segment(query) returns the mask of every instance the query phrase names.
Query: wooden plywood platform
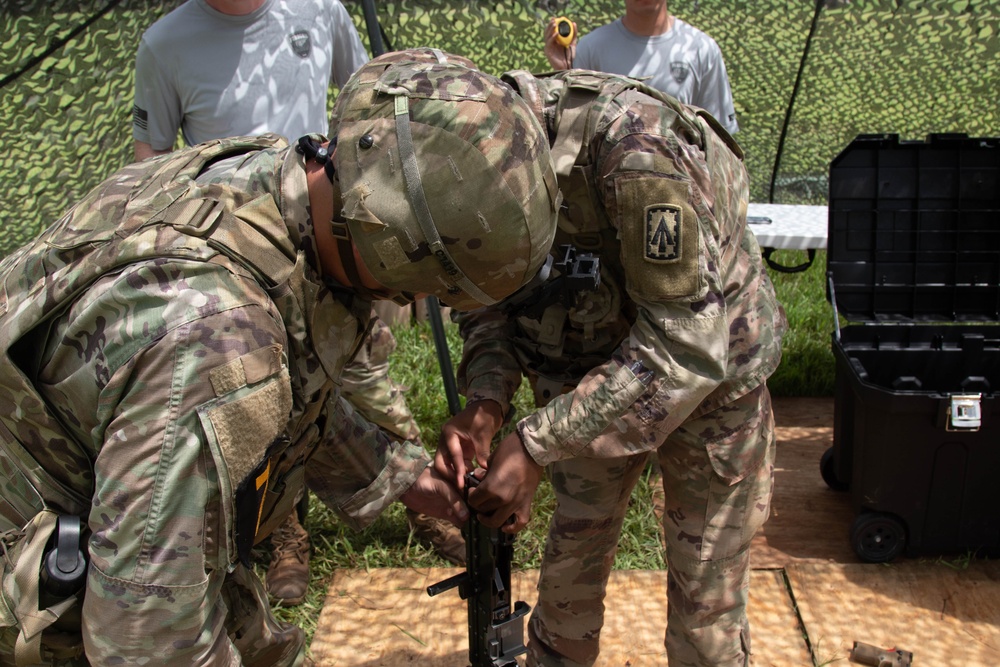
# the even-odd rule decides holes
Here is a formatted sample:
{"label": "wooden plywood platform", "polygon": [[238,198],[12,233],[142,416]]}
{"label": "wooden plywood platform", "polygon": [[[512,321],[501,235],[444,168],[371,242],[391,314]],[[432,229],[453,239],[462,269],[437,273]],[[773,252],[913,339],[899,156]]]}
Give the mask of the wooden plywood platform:
{"label": "wooden plywood platform", "polygon": [[[845,664],[854,641],[913,651],[915,664],[930,667],[995,667],[1000,664],[1000,562],[975,562],[966,569],[956,569],[948,564],[904,561],[893,565],[822,563],[793,563],[784,570],[755,570],[752,575],[749,615],[753,634],[753,667],[792,667],[831,664]],[[455,590],[430,599],[425,587],[459,571],[454,569],[339,571],[330,587],[310,650],[316,666],[400,667],[417,664],[423,667],[461,667],[467,663],[466,609]],[[648,571],[614,571],[609,584],[608,607],[598,667],[648,667],[667,664],[661,640],[666,616],[665,573]],[[533,603],[537,570],[517,573],[512,581],[515,597]]]}
{"label": "wooden plywood platform", "polygon": [[781,568],[792,562],[857,562],[848,538],[849,528],[854,518],[848,494],[831,490],[822,479],[819,460],[833,442],[833,401],[829,398],[774,399],[777,446],[775,465],[775,481],[770,518],[754,541],[751,551],[752,567],[757,568]]}
{"label": "wooden plywood platform", "polygon": [[787,567],[787,576],[819,665],[835,659],[846,660],[855,640],[883,647],[898,647],[914,653],[914,665],[932,667],[995,667],[1000,664],[1000,562],[974,562],[965,570],[940,562],[902,561],[892,565],[795,563]]}
{"label": "wooden plywood platform", "polygon": [[[422,667],[461,667],[467,664],[468,647],[466,605],[453,590],[430,599],[425,587],[460,571],[444,568],[427,570],[386,569],[338,572],[331,584],[311,647],[312,658],[317,666],[399,667],[418,664]],[[598,667],[652,667],[667,664],[662,640],[666,618],[665,571],[614,571],[609,584],[606,619]],[[753,628],[767,628],[765,641],[755,641],[754,665],[762,667],[805,665],[812,664],[781,573],[772,571],[754,571],[749,612]],[[538,570],[517,573],[512,581],[515,598],[533,603]]]}
{"label": "wooden plywood platform", "polygon": [[[860,564],[846,536],[853,517],[848,495],[829,490],[819,472],[820,457],[832,444],[833,399],[776,399],[775,404],[778,444],[771,518],[752,546],[753,567],[749,613],[752,627],[754,667],[800,667],[831,664],[849,667],[848,656],[854,640],[885,647],[896,646],[912,651],[916,667],[995,667],[1000,664],[1000,562],[975,562],[964,570],[944,562],[931,563],[905,559],[890,565]],[[347,666],[374,667],[462,667],[467,664],[466,606],[454,590],[430,599],[425,587],[459,571],[454,569],[339,571],[331,583],[310,650],[317,667]],[[610,580],[599,667],[666,666],[662,641],[666,616],[665,571],[614,571]],[[514,574],[514,597],[534,605],[537,570]]]}

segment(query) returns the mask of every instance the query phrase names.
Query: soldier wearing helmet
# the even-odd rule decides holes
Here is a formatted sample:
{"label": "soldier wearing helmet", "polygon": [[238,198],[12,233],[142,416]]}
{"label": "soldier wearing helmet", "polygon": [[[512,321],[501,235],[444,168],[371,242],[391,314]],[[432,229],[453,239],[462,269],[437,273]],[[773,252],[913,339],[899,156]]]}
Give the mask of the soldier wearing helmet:
{"label": "soldier wearing helmet", "polygon": [[374,60],[357,72],[337,102],[332,141],[312,134],[291,147],[274,135],[218,140],[128,166],[105,181],[35,240],[0,262],[4,288],[0,296],[0,406],[0,534],[3,540],[0,663],[35,664],[300,664],[304,654],[302,631],[272,617],[260,580],[247,566],[250,550],[286,517],[304,484],[354,528],[363,528],[396,499],[414,510],[460,523],[467,515],[459,494],[432,466],[422,447],[389,437],[339,397],[339,374],[369,333],[372,298],[412,299],[431,292],[457,310],[499,302],[535,276],[551,244],[558,204],[555,176],[542,127],[508,85],[475,69],[469,61],[422,49]]}
{"label": "soldier wearing helmet", "polygon": [[[468,498],[485,525],[500,526],[513,514],[516,521],[503,530],[519,530],[526,522],[543,466],[547,466],[557,501],[542,562],[538,601],[530,618],[527,666],[591,666],[598,657],[606,587],[631,493],[653,451],[659,460],[664,485],[668,612],[665,642],[668,664],[696,667],[749,665],[750,641],[747,614],[750,540],[768,515],[774,455],[773,420],[766,381],[779,362],[785,318],[763,266],[757,242],[746,224],[748,179],[739,147],[711,116],[628,78],[581,69],[536,76],[518,70],[504,75],[545,124],[565,203],[561,209],[555,247],[572,246],[591,268],[599,264],[599,281],[577,280],[579,287],[551,289],[589,274],[568,261],[555,263],[551,282],[539,291],[460,316],[464,346],[458,381],[468,400],[465,409],[443,428],[436,465],[459,482],[470,459],[488,465],[488,472]],[[524,417],[490,456],[489,442],[510,410],[510,400],[523,375],[530,380],[538,410]]]}

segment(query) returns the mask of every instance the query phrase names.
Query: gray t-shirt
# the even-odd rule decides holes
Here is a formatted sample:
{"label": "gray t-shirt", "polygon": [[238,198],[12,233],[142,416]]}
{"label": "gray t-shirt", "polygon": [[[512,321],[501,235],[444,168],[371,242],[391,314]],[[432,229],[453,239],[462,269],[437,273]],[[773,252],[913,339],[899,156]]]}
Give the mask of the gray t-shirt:
{"label": "gray t-shirt", "polygon": [[190,0],[149,27],[142,37],[136,59],[133,137],[159,151],[172,148],[180,127],[186,144],[194,144],[217,138],[275,132],[293,141],[307,133],[328,133],[327,100],[331,78],[341,87],[368,58],[351,18],[339,0],[268,0],[257,10],[245,16],[226,15],[211,8],[204,0]]}
{"label": "gray t-shirt", "polygon": [[721,50],[716,42],[705,33],[675,17],[672,28],[664,34],[649,37],[636,35],[627,29],[620,19],[600,27],[580,38],[573,64],[575,68],[595,70],[642,79],[649,85],[685,103],[700,107],[708,111],[732,134],[739,130],[731,90]]}

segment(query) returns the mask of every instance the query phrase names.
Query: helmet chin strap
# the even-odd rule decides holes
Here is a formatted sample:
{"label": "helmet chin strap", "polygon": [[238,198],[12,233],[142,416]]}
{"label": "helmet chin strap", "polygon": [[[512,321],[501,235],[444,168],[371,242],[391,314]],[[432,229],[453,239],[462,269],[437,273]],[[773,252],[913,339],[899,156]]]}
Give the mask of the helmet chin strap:
{"label": "helmet chin strap", "polygon": [[300,138],[297,143],[296,150],[308,160],[313,160],[322,165],[327,176],[332,185],[335,183],[335,176],[336,172],[333,160],[333,151],[335,150],[337,141],[336,137],[330,140],[328,146],[324,147],[309,134]]}
{"label": "helmet chin strap", "polygon": [[[390,299],[400,305],[408,305],[413,303],[415,299],[412,293],[391,291],[387,289],[377,290],[366,287],[358,269],[357,261],[347,225],[336,218],[338,213],[334,212],[334,218],[331,223],[340,263],[351,287],[358,293],[371,299]],[[322,165],[325,173],[331,184],[336,185],[336,171],[333,159],[333,152],[336,146],[336,137],[330,140],[328,147],[323,146],[311,136],[307,135],[300,138],[295,149],[308,160],[313,160]]]}
{"label": "helmet chin strap", "polygon": [[411,207],[431,253],[439,262],[446,278],[451,284],[449,292],[454,293],[461,290],[483,305],[494,305],[497,301],[480,289],[463,271],[448,252],[434,222],[424,191],[410,126],[408,98],[404,95],[396,95],[394,99],[394,111],[397,140],[402,167],[402,171]]}
{"label": "helmet chin strap", "polygon": [[386,288],[374,289],[367,287],[358,269],[358,261],[355,255],[353,245],[349,239],[337,238],[337,250],[341,265],[353,289],[364,296],[374,300],[389,299],[400,305],[408,305],[414,302],[414,296],[410,293],[390,290]]}

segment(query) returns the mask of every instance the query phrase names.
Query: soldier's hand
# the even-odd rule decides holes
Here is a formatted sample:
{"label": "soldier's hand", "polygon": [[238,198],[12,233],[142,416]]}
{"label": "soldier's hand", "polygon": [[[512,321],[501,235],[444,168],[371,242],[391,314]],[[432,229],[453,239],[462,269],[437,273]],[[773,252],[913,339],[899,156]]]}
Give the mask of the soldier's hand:
{"label": "soldier's hand", "polygon": [[453,480],[460,491],[464,488],[465,473],[470,470],[477,464],[482,467],[487,467],[492,439],[503,423],[503,415],[499,404],[491,400],[483,400],[471,403],[442,426],[438,449],[435,456],[434,465],[438,473]]}
{"label": "soldier's hand", "polygon": [[432,466],[427,466],[411,487],[400,497],[400,501],[407,507],[413,511],[449,521],[458,526],[463,525],[468,518],[468,510],[460,492],[454,486],[449,479],[439,474]]}
{"label": "soldier's hand", "polygon": [[556,17],[551,18],[546,26],[544,36],[544,52],[546,57],[553,69],[559,70],[570,69],[573,65],[578,38],[574,35],[578,34],[575,22],[573,22],[574,37],[569,47],[562,47],[556,40]]}
{"label": "soldier's hand", "polygon": [[[499,528],[508,533],[517,533],[526,526],[530,518],[532,500],[543,473],[544,468],[535,462],[525,448],[518,434],[514,432],[501,441],[490,459],[486,474],[477,486],[469,490],[469,503],[478,513],[480,522],[491,528]],[[515,518],[512,523],[507,523],[511,516]]]}

